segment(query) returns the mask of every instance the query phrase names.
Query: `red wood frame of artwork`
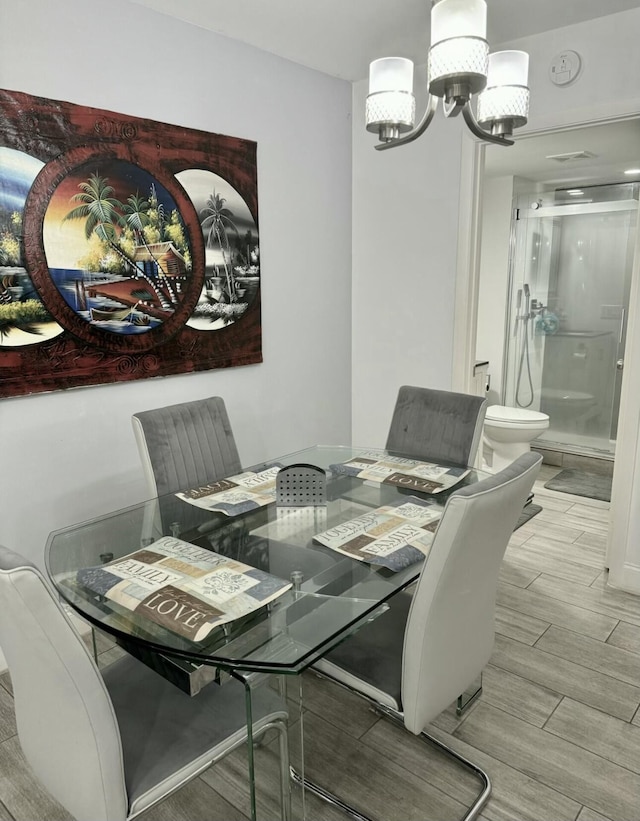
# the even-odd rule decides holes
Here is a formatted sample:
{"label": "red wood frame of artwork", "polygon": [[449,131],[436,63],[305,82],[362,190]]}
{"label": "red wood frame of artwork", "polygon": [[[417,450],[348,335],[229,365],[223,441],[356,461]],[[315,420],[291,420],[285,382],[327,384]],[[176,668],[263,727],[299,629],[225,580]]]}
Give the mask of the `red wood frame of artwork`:
{"label": "red wood frame of artwork", "polygon": [[[258,216],[256,142],[0,89],[0,195],[14,183],[11,167],[2,168],[2,149],[11,149],[5,155],[32,158],[43,164],[25,196],[22,214],[21,262],[42,305],[61,329],[55,337],[26,344],[10,344],[11,328],[2,335],[2,297],[10,301],[16,279],[2,273],[19,269],[0,266],[0,397],[4,397],[258,363],[262,361],[261,308],[259,278],[243,315],[225,326],[206,331],[186,325],[202,295],[206,275],[204,230],[194,200],[175,176],[184,171],[212,172],[231,186],[248,207],[257,236]],[[83,318],[67,302],[51,275],[43,226],[52,197],[66,179],[90,174],[103,161],[146,172],[170,196],[182,220],[190,252],[191,267],[175,307],[163,314],[159,306],[147,308],[151,316],[166,316],[158,325],[128,335],[109,332],[101,323]]]}

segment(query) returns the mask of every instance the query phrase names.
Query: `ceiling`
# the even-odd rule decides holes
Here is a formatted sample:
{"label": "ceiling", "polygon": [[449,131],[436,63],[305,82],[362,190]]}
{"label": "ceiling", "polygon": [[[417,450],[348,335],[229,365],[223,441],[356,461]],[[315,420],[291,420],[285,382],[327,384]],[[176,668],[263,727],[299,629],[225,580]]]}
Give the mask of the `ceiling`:
{"label": "ceiling", "polygon": [[[369,62],[376,57],[394,55],[410,57],[417,63],[425,63],[429,40],[429,0],[246,0],[133,0],[129,1],[273,53],[297,63],[349,81],[356,81],[367,77]],[[487,146],[485,172],[492,176],[515,174],[540,182],[561,185],[565,182],[585,184],[606,181],[629,180],[622,174],[625,168],[640,166],[640,120],[526,138],[522,135],[510,149]],[[640,0],[488,0],[488,38],[491,44],[505,43],[527,36],[619,12],[640,7]],[[546,159],[547,155],[588,150],[594,157],[560,163]]]}
{"label": "ceiling", "polygon": [[[403,56],[424,64],[429,43],[429,0],[272,0],[129,0],[135,3],[252,45],[295,62],[340,78],[356,81],[367,77],[369,61],[382,56]],[[611,14],[640,7],[640,0],[488,0],[488,39],[491,44],[497,44]]]}
{"label": "ceiling", "polygon": [[[592,185],[599,183],[626,182],[640,181],[640,173],[631,176],[623,174],[626,169],[640,168],[640,118],[566,130],[530,137],[522,136],[509,148],[487,145],[485,159],[485,175],[490,176],[516,175],[558,187],[568,184]],[[566,158],[567,154],[584,153],[592,155],[584,158]],[[558,155],[566,155],[560,160],[551,158]]]}

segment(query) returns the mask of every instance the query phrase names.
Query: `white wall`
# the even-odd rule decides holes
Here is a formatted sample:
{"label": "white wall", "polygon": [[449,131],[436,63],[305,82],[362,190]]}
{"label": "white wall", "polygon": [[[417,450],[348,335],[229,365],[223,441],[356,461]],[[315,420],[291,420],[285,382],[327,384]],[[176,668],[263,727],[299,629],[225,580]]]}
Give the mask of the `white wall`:
{"label": "white wall", "polygon": [[2,87],[253,140],[258,143],[258,179],[262,280],[263,363],[258,365],[0,400],[0,496],[3,500],[0,541],[40,562],[49,531],[144,498],[144,483],[130,423],[132,412],[215,394],[225,398],[244,465],[318,442],[347,442],[350,436],[351,346],[351,85],[121,0],[104,5],[76,0],[25,0],[10,4],[2,2],[0,73]]}
{"label": "white wall", "polygon": [[[623,115],[640,110],[640,94],[637,80],[640,70],[640,51],[638,47],[638,32],[640,28],[640,8],[512,41],[499,47],[522,49],[530,54],[530,74],[531,102],[529,122],[519,133],[576,124]],[[549,78],[549,67],[554,56],[565,50],[575,50],[582,58],[582,72],[572,84],[556,87]]]}
{"label": "white wall", "polygon": [[[453,316],[456,264],[462,123],[458,121],[446,122],[439,111],[427,134],[412,144],[380,152],[373,149],[378,139],[363,128],[367,82],[354,84],[353,169],[353,441],[358,444],[384,446],[399,385],[412,384],[448,390],[451,386]],[[416,67],[416,77],[424,76],[421,68]]]}

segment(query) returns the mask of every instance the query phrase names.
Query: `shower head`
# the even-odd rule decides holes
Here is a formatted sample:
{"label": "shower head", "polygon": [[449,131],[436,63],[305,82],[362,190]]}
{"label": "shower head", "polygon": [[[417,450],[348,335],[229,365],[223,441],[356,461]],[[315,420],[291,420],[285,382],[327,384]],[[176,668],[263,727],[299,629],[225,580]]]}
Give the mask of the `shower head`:
{"label": "shower head", "polygon": [[528,282],[523,284],[525,298],[529,298],[530,294],[530,290]]}

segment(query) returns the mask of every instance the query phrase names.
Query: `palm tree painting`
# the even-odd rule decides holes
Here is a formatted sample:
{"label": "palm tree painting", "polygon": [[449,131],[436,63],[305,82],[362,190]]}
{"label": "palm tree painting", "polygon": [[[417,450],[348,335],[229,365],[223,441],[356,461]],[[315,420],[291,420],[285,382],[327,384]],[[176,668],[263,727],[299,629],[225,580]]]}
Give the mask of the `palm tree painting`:
{"label": "palm tree painting", "polygon": [[[145,228],[149,227],[151,223],[150,211],[151,207],[149,199],[142,197],[137,193],[131,194],[122,205],[122,210],[128,226],[133,232],[139,245],[143,245],[156,266],[158,272],[169,295],[170,302],[175,305],[178,301],[170,280],[163,268],[161,262],[153,252],[145,236]],[[160,300],[164,306],[168,307],[166,300],[161,292],[156,291]]]}
{"label": "palm tree painting", "polygon": [[[67,232],[68,250],[62,265],[53,268],[60,292],[79,316],[102,330],[118,334],[144,334],[172,316],[180,302],[180,293],[186,290],[190,267],[191,251],[180,215],[173,199],[150,175],[128,163],[113,160],[100,165],[83,178],[79,170],[58,195],[58,201],[52,210],[58,214],[71,183],[76,179],[75,192],[65,200],[71,208],[66,208],[59,221],[59,232],[63,233],[67,225],[78,223],[82,228],[83,246]],[[148,196],[141,194],[138,183],[142,183],[148,192]],[[165,216],[167,208],[173,217],[169,222]],[[142,293],[147,294],[147,299],[135,298]]]}
{"label": "palm tree painting", "polygon": [[0,397],[159,377],[260,363],[262,359],[257,174],[257,145],[253,141],[121,113],[0,89]]}
{"label": "palm tree painting", "polygon": [[205,276],[200,298],[186,325],[200,332],[218,331],[230,327],[243,318],[254,301],[259,303],[260,264],[258,227],[256,217],[242,193],[226,178],[206,169],[189,169],[176,174],[176,178],[186,191],[198,215],[205,253]]}
{"label": "palm tree painting", "polygon": [[234,214],[230,209],[225,207],[226,199],[215,192],[209,195],[205,208],[201,212],[201,225],[206,238],[206,244],[208,248],[218,247],[222,254],[223,263],[227,285],[227,290],[228,301],[233,303],[237,301],[232,265],[230,245],[228,235],[228,229],[232,230],[238,237],[238,228],[233,220]]}

